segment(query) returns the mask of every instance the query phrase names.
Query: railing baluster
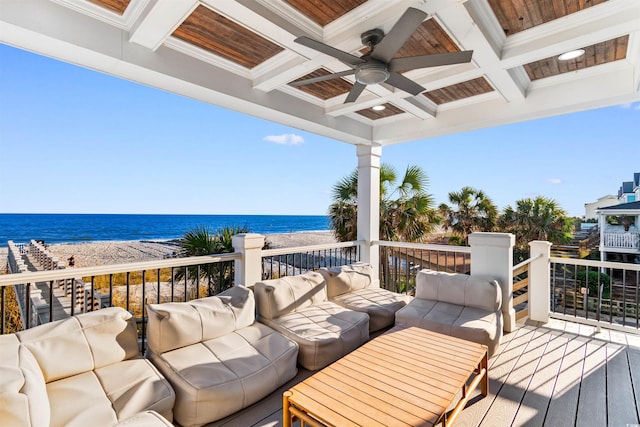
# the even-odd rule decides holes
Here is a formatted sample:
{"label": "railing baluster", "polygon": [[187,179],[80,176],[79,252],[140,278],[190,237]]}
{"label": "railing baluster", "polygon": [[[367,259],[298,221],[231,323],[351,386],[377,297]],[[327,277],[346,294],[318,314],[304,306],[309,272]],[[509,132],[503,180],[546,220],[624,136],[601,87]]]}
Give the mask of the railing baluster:
{"label": "railing baluster", "polygon": [[[49,281],[49,321],[54,321],[53,314],[53,295],[54,280]],[[4,286],[3,288],[3,292],[4,290]]]}
{"label": "railing baluster", "polygon": [[0,289],[0,299],[2,303],[1,302],[0,311],[0,334],[4,335],[6,332],[5,314],[6,300],[5,286],[1,286]]}
{"label": "railing baluster", "polygon": [[170,301],[173,302],[175,301],[174,297],[175,295],[174,284],[175,268],[173,267],[171,267],[171,278],[170,282],[171,290],[171,297]]}
{"label": "railing baluster", "polygon": [[127,272],[126,275],[126,310],[129,311],[130,311],[130,272]]}
{"label": "railing baluster", "polygon": [[145,332],[146,322],[145,310],[146,300],[145,288],[146,286],[146,270],[142,270],[142,290],[141,313],[142,322],[141,327],[141,353],[145,354],[144,353],[145,349],[145,344],[146,330]]}
{"label": "railing baluster", "polygon": [[161,283],[161,269],[157,269],[157,288],[156,295],[157,293],[156,303],[159,304],[160,304]]}

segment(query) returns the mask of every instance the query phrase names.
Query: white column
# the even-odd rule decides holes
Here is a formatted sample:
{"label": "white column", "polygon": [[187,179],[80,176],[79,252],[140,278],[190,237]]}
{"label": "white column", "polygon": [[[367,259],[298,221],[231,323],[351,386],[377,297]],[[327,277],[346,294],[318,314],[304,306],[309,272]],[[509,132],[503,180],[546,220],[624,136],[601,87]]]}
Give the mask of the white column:
{"label": "white column", "polygon": [[[380,180],[380,160],[382,149],[380,145],[356,145],[356,152],[358,159],[358,198],[357,221],[357,239],[365,242],[361,248],[361,260],[372,265],[375,279],[379,278],[379,245],[371,243],[375,241],[379,240]],[[379,280],[373,283],[379,285]]]}
{"label": "white column", "polygon": [[262,251],[265,241],[265,236],[253,233],[243,233],[232,236],[232,244],[236,253],[242,253],[242,259],[235,261],[235,285],[253,286],[257,282],[262,280]]}
{"label": "white column", "polygon": [[509,233],[494,233],[478,232],[469,235],[469,243],[471,247],[471,275],[493,279],[496,279],[500,285],[502,293],[502,298],[503,328],[505,332],[510,332],[514,331],[516,326],[515,315],[515,311],[513,307],[513,248],[515,241],[515,236]]}
{"label": "white column", "polygon": [[552,243],[545,241],[533,241],[529,243],[530,249],[530,257],[533,261],[529,264],[529,272],[528,276],[529,280],[528,290],[529,296],[529,318],[534,321],[545,323],[549,322],[550,284],[550,250]]}

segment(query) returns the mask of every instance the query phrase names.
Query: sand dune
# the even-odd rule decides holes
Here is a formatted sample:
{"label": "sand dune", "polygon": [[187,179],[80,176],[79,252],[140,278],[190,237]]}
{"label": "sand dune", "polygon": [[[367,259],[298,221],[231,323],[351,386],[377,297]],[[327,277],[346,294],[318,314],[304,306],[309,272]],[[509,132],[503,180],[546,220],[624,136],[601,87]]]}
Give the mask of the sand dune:
{"label": "sand dune", "polygon": [[[171,255],[174,251],[178,251],[179,247],[175,241],[105,241],[103,242],[92,242],[72,244],[53,244],[48,246],[48,250],[55,256],[66,264],[69,257],[74,256],[76,267],[83,267],[136,262],[160,259]],[[265,236],[271,248],[293,247],[332,243],[336,241],[331,232],[306,232],[275,234],[270,234]],[[7,250],[3,247],[0,251],[0,259],[6,259]]]}

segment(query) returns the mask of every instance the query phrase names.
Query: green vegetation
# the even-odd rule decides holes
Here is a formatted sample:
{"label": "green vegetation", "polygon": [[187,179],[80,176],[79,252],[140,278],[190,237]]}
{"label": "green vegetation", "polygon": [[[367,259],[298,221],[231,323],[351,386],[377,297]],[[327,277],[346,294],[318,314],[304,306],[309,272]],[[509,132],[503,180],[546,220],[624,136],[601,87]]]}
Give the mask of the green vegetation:
{"label": "green vegetation", "polygon": [[588,287],[589,293],[588,291],[589,296],[597,298],[599,293],[599,285],[603,285],[602,298],[605,299],[610,299],[610,288],[611,280],[610,276],[604,273],[600,273],[597,271],[591,270],[587,273],[582,267],[578,272],[576,278],[576,288]]}
{"label": "green vegetation", "polygon": [[[204,226],[197,226],[191,230],[187,231],[180,241],[180,255],[184,257],[191,257],[235,252],[232,243],[232,237],[237,234],[250,232],[248,227],[232,226],[223,227],[215,232],[213,232]],[[206,264],[203,266],[187,267],[188,277],[194,278],[198,276],[207,281],[207,294],[212,295],[216,294],[232,286],[233,282],[232,269],[233,263],[229,262]],[[180,280],[184,279],[185,270],[177,269],[175,275],[175,279]]]}
{"label": "green vegetation", "polygon": [[[529,256],[529,242],[536,240],[545,240],[557,245],[569,243],[573,236],[575,219],[569,217],[555,200],[541,196],[516,200],[515,207],[507,206],[501,216],[492,200],[481,190],[466,186],[459,191],[448,193],[451,205],[441,204],[437,210],[433,208],[433,196],[425,192],[428,181],[425,171],[416,166],[409,166],[396,187],[397,175],[391,166],[383,164],[380,171],[380,239],[391,241],[424,242],[440,223],[453,234],[449,237],[449,245],[467,245],[469,233],[481,231],[497,231],[515,234],[514,262],[520,262]],[[328,209],[332,229],[338,241],[351,241],[357,239],[357,169],[336,184],[333,189],[333,202]]]}
{"label": "green vegetation", "polygon": [[[409,166],[399,181],[395,170],[389,165],[383,164],[380,171],[380,239],[390,241],[422,242],[430,234],[441,221],[437,211],[434,207],[433,196],[426,192],[428,177],[422,169],[416,166]],[[333,189],[333,202],[329,208],[329,215],[332,228],[338,241],[350,241],[357,240],[357,169],[336,184]]]}
{"label": "green vegetation", "polygon": [[529,253],[528,243],[535,240],[544,240],[556,244],[564,244],[569,243],[573,235],[574,226],[573,221],[555,200],[539,196],[533,199],[527,198],[516,201],[516,207],[507,206],[499,220],[498,230],[515,234],[514,261],[518,262],[527,258]]}
{"label": "green vegetation", "polygon": [[450,192],[448,196],[453,208],[444,203],[440,205],[439,211],[444,220],[443,224],[445,229],[454,232],[450,242],[456,244],[462,241],[464,245],[468,244],[468,235],[474,232],[485,231],[494,231],[498,217],[498,210],[496,206],[493,202],[482,190],[478,190],[471,187],[465,186],[458,192]]}

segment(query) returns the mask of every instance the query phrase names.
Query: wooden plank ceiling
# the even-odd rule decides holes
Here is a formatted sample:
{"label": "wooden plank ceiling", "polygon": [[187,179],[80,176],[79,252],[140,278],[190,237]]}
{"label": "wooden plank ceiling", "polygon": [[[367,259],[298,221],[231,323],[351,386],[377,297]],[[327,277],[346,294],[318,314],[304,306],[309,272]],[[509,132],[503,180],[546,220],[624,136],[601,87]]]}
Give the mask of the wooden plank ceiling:
{"label": "wooden plank ceiling", "polygon": [[546,0],[542,1],[520,0],[488,0],[489,4],[507,36],[517,33],[554,20],[599,4],[608,0]]}
{"label": "wooden plank ceiling", "polygon": [[131,0],[89,0],[90,2],[109,10],[118,14],[123,15],[129,4]]}
{"label": "wooden plank ceiling", "polygon": [[598,65],[623,59],[625,59],[627,50],[628,40],[628,35],[627,35],[593,45],[584,47],[585,53],[583,56],[570,60],[560,61],[556,56],[523,65],[531,81],[579,70]]}
{"label": "wooden plank ceiling", "polygon": [[283,48],[269,41],[248,29],[201,5],[197,7],[194,11],[174,32],[174,36],[194,45],[248,68],[253,68],[282,51]]}
{"label": "wooden plank ceiling", "polygon": [[323,27],[339,18],[367,1],[368,0],[344,0],[324,1],[312,0],[314,1],[304,0],[283,0],[316,23]]}
{"label": "wooden plank ceiling", "polygon": [[[240,24],[200,4],[173,32],[173,36],[215,55],[247,68],[252,69],[283,51],[284,48]],[[487,0],[506,36],[512,35],[603,3],[608,0]],[[627,35],[585,47],[585,55],[569,61],[559,61],[555,56],[522,65],[531,81],[533,81],[614,61],[625,59],[629,39]],[[461,48],[436,19],[431,18],[424,21],[396,54],[395,58],[454,52],[459,52]],[[345,15],[367,2],[366,0],[337,0],[331,1],[281,0],[317,24],[323,27]],[[483,76],[425,92],[423,96],[436,105],[457,101],[494,91],[493,85]],[[324,101],[343,96],[351,90],[353,77],[332,79],[294,88]],[[368,109],[355,111],[361,116],[374,120],[404,113],[402,109],[387,102],[385,110],[375,111]],[[123,15],[131,0],[88,0],[108,10]],[[327,75],[334,72],[326,67],[320,67],[296,81]],[[359,49],[360,54],[367,54],[368,48],[364,47]],[[428,86],[428,81],[420,83]]]}

